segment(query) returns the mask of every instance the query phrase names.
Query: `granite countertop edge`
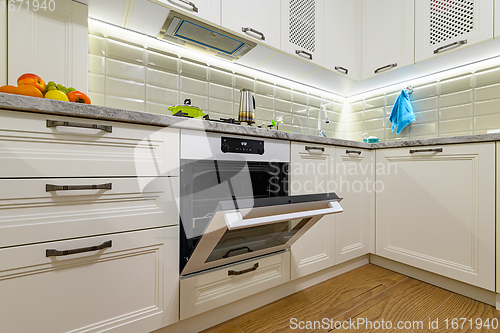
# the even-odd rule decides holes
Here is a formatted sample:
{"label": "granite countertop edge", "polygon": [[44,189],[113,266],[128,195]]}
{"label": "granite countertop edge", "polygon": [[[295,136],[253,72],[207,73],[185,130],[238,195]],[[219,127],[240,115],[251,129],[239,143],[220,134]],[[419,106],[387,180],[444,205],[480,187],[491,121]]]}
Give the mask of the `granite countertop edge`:
{"label": "granite countertop edge", "polygon": [[372,144],[356,141],[334,138],[327,138],[318,136],[245,126],[192,119],[152,113],[99,106],[64,102],[46,99],[36,98],[10,94],[0,93],[0,109],[7,111],[22,111],[64,116],[79,117],[157,126],[209,131],[239,135],[246,135],[286,140],[367,149],[375,149],[440,145],[451,144],[486,142],[495,141],[500,141],[500,133],[436,138],[413,140],[404,140]]}

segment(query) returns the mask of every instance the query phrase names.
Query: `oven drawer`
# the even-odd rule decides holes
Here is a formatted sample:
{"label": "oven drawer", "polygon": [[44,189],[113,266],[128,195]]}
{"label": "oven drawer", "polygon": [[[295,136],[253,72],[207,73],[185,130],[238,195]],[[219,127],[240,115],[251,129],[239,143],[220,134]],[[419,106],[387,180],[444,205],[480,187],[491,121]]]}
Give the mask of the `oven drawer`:
{"label": "oven drawer", "polygon": [[[35,332],[40,333],[85,332],[149,332],[178,321],[178,226],[149,230],[17,247],[0,250],[0,318],[2,332],[17,333]],[[99,245],[110,241],[112,246],[100,250],[65,256],[46,257],[46,249],[67,250]]]}
{"label": "oven drawer", "polygon": [[180,319],[182,320],[224,305],[290,281],[290,254],[288,251],[283,253],[258,259],[248,261],[234,265],[228,265],[223,268],[211,271],[190,277],[180,279]]}
{"label": "oven drawer", "polygon": [[[139,178],[86,178],[0,179],[0,248],[2,247],[111,233],[179,224],[178,207],[179,182],[177,177],[141,177]],[[47,190],[47,186],[68,186],[68,190],[60,190],[54,188]],[[97,185],[103,189],[79,189],[90,185]]]}
{"label": "oven drawer", "polygon": [[[82,177],[105,176],[155,176],[162,175],[177,176],[179,164],[179,130],[168,128],[131,124],[90,119],[17,112],[2,111],[0,118],[0,175],[5,178],[18,177]],[[97,128],[84,128],[95,124]]]}

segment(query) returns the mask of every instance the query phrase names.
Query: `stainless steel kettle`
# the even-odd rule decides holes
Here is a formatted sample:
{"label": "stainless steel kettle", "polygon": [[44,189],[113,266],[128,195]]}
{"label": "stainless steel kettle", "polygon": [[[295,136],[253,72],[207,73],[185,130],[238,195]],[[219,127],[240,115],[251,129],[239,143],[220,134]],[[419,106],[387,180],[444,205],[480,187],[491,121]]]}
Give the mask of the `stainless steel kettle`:
{"label": "stainless steel kettle", "polygon": [[238,117],[238,122],[242,123],[246,122],[247,124],[251,124],[255,122],[255,98],[253,95],[251,90],[247,89],[241,89],[240,92],[241,93],[240,100],[240,105]]}

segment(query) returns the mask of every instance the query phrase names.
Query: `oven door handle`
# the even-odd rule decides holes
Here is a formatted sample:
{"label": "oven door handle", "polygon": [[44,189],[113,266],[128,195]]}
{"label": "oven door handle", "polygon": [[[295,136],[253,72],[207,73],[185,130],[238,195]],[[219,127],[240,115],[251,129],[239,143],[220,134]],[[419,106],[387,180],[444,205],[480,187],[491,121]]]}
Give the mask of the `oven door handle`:
{"label": "oven door handle", "polygon": [[250,227],[269,224],[286,221],[305,218],[314,217],[342,212],[343,210],[339,202],[336,200],[328,203],[329,208],[319,209],[297,212],[253,218],[247,219],[243,219],[239,211],[224,212],[224,217],[229,230],[233,230],[242,229]]}

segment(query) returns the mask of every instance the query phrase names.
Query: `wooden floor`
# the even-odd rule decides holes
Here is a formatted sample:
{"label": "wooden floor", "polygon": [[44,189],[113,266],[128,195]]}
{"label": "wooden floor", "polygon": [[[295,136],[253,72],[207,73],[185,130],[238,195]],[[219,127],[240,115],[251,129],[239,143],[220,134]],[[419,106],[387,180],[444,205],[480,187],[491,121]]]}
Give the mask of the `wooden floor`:
{"label": "wooden floor", "polygon": [[[416,332],[500,332],[500,312],[491,306],[377,266],[369,264],[279,300],[204,331],[204,333],[305,332]],[[392,326],[390,330],[389,322]]]}

